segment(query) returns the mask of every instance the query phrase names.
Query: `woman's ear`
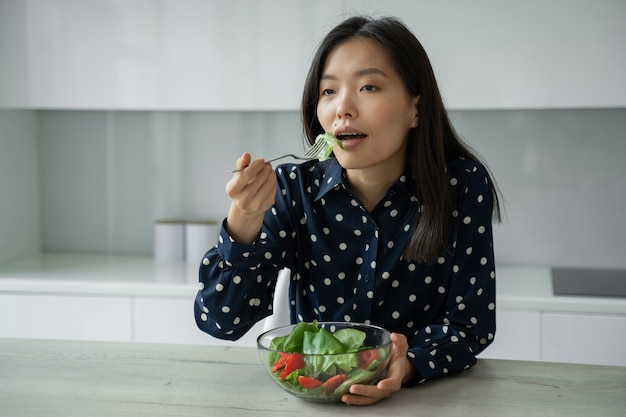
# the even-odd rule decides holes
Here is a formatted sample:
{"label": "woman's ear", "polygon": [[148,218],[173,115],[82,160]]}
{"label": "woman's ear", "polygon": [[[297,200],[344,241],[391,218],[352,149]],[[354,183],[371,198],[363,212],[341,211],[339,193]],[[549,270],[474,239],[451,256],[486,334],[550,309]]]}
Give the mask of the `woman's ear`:
{"label": "woman's ear", "polygon": [[416,96],[413,100],[413,103],[412,103],[415,109],[415,114],[412,121],[411,126],[412,128],[416,128],[418,124],[419,118],[418,104],[419,102],[420,96]]}

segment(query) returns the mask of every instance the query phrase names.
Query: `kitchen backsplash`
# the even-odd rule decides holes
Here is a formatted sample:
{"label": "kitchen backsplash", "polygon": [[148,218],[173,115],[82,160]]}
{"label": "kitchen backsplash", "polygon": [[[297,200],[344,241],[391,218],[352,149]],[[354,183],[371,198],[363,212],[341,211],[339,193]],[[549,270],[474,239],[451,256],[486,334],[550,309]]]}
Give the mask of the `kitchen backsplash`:
{"label": "kitchen backsplash", "polygon": [[[230,175],[226,172],[245,150],[259,156],[269,157],[286,152],[299,152],[304,146],[298,113],[294,111],[180,111],[114,111],[0,110],[0,262],[39,251],[89,252],[149,254],[153,251],[154,222],[161,219],[222,220],[230,204],[224,189]],[[478,110],[449,112],[458,131],[485,159],[494,174],[503,196],[505,221],[495,227],[496,258],[500,263],[556,266],[626,268],[626,224],[623,213],[626,202],[626,109]]]}

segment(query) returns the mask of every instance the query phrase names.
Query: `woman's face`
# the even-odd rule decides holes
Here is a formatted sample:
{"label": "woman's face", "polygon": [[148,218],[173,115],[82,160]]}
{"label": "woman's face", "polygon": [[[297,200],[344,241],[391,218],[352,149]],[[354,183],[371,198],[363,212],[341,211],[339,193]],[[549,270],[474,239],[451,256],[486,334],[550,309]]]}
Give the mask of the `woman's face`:
{"label": "woman's face", "polygon": [[334,153],[341,165],[348,170],[361,169],[371,169],[397,176],[404,168],[407,136],[410,128],[417,126],[417,107],[418,97],[409,97],[402,81],[392,64],[386,52],[374,41],[361,37],[356,37],[347,40],[336,46],[328,55],[324,65],[319,87],[320,95],[317,107],[318,118],[324,130],[333,132],[338,138],[343,140],[343,150],[335,144]]}

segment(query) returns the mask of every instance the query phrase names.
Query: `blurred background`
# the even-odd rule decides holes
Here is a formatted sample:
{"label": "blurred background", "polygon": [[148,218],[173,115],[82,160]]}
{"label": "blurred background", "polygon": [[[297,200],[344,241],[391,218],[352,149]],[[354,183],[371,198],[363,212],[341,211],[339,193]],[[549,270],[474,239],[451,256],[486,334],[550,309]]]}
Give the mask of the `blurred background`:
{"label": "blurred background", "polygon": [[[626,219],[626,81],[626,2],[618,0],[474,1],[244,0],[0,0],[0,279],[38,279],[54,268],[54,279],[102,278],[121,281],[155,273],[151,263],[148,272],[120,273],[121,259],[152,259],[155,248],[155,224],[164,219],[198,222],[221,221],[230,205],[224,190],[233,163],[245,151],[265,157],[304,149],[298,107],[303,81],[316,45],[330,28],[350,14],[393,15],[403,19],[423,44],[432,62],[445,101],[458,131],[487,161],[503,195],[505,220],[495,227],[496,260],[501,267],[617,271],[609,281],[626,287]],[[626,314],[622,298],[609,307],[587,309],[594,313]],[[532,310],[531,323],[539,322],[535,313],[548,307],[530,307],[511,301],[511,311]],[[555,310],[580,311],[587,301],[572,302]],[[185,270],[187,284],[194,280],[198,261]],[[5,312],[12,312],[18,303],[4,298]],[[5,293],[25,291],[23,287],[5,287]],[[114,273],[98,275],[103,265]],[[80,277],[70,275],[78,263]],[[70,258],[50,258],[57,253]]]}

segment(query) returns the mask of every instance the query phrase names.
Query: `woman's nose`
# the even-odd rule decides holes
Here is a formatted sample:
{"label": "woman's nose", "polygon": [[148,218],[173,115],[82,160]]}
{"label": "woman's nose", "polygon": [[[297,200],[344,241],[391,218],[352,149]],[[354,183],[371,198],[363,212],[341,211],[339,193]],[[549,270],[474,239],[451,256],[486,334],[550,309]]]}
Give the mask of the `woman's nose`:
{"label": "woman's nose", "polygon": [[347,94],[343,94],[339,99],[336,112],[339,119],[346,118],[353,118],[357,116],[357,112],[354,103],[353,99]]}

